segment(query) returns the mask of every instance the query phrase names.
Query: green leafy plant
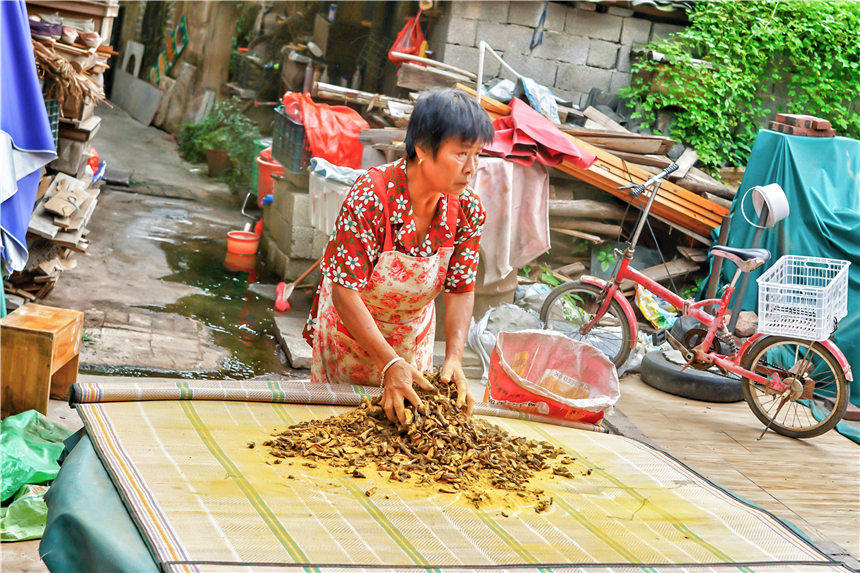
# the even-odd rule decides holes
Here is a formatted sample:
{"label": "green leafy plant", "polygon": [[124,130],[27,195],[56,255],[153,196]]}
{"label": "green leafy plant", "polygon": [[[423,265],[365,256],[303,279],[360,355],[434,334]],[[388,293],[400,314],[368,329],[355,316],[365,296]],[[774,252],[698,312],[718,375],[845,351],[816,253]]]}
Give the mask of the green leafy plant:
{"label": "green leafy plant", "polygon": [[565,282],[554,275],[548,267],[542,267],[542,271],[539,277],[540,282],[548,285],[553,288],[559,286]]}
{"label": "green leafy plant", "polygon": [[690,12],[691,26],[673,37],[648,47],[665,55],[663,62],[644,57],[633,64],[634,80],[623,92],[638,108],[632,117],[642,117],[645,129],[653,128],[657,121],[657,111],[668,107],[677,111],[670,135],[695,147],[702,162],[711,167],[746,165],[758,129],[770,112],[811,114],[827,118],[838,132],[856,138],[860,133],[860,2],[816,1],[728,1],[702,0],[694,4]]}
{"label": "green leafy plant", "polygon": [[702,284],[704,279],[699,279],[690,284],[685,285],[681,290],[679,294],[681,298],[685,299],[695,297],[701,289]]}
{"label": "green leafy plant", "polygon": [[600,265],[602,271],[605,272],[612,266],[616,264],[617,259],[613,250],[611,246],[607,246],[607,247],[598,251],[597,255],[597,259]]}
{"label": "green leafy plant", "polygon": [[531,266],[532,265],[526,264],[520,270],[520,276],[524,277],[525,278],[530,278]]}
{"label": "green leafy plant", "polygon": [[235,165],[223,179],[235,189],[246,187],[250,184],[251,170],[255,168],[254,140],[261,138],[256,124],[242,113],[239,100],[233,97],[232,99],[216,103],[209,115],[200,122],[184,125],[179,136],[179,152],[186,160],[196,163],[205,161],[205,149],[226,149]]}

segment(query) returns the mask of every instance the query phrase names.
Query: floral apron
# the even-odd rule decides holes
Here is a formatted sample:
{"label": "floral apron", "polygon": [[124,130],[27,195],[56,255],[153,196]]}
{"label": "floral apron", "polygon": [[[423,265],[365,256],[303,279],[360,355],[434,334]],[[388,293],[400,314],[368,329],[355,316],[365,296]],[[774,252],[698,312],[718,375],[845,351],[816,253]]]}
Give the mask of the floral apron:
{"label": "floral apron", "polygon": [[[435,335],[435,299],[442,291],[446,279],[449,261],[454,251],[454,237],[459,214],[459,201],[446,200],[447,210],[445,217],[451,235],[433,256],[415,257],[394,250],[388,199],[380,172],[371,168],[370,173],[375,192],[383,204],[386,224],[384,246],[366,287],[360,294],[382,335],[398,355],[423,372],[431,370]],[[311,381],[315,383],[342,383],[378,386],[380,379],[380,369],[341,322],[332,300],[333,282],[324,277],[320,289],[317,322],[314,337]]]}

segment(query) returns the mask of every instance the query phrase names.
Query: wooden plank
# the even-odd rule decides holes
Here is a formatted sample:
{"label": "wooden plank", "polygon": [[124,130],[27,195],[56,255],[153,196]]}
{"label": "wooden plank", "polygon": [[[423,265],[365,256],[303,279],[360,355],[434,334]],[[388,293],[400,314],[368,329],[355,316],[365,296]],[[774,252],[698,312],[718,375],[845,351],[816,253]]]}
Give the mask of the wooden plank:
{"label": "wooden plank", "polygon": [[[508,105],[498,101],[482,93],[481,100],[482,105],[488,112],[490,111],[504,115],[510,115],[511,109]],[[464,91],[477,98],[477,91],[463,84],[458,83],[455,87]]]}
{"label": "wooden plank", "polygon": [[45,210],[59,215],[62,217],[69,217],[75,213],[89,196],[84,190],[65,189],[59,192],[48,200],[44,206]]}
{"label": "wooden plank", "polygon": [[405,63],[401,65],[397,72],[397,86],[412,90],[420,91],[434,87],[453,88],[457,83],[461,83],[472,86],[475,85],[467,77],[445,70]]}
{"label": "wooden plank", "polygon": [[697,152],[692,148],[686,148],[677,161],[675,162],[678,166],[678,170],[668,176],[670,180],[676,180],[685,177],[690,169],[695,164],[698,159]]}
{"label": "wooden plank", "polygon": [[78,141],[91,141],[97,133],[101,125],[101,118],[94,115],[76,127],[66,127],[65,124],[59,127],[59,135],[61,137]]}
{"label": "wooden plank", "polygon": [[664,145],[662,141],[642,138],[618,138],[597,136],[581,133],[576,136],[582,140],[604,149],[615,150],[637,154],[659,154]]}
{"label": "wooden plank", "polygon": [[649,154],[643,155],[619,151],[613,151],[613,154],[626,161],[639,165],[645,165],[659,167],[661,171],[673,163],[668,157],[661,155],[655,155]]}
{"label": "wooden plank", "polygon": [[398,128],[386,128],[384,129],[366,129],[360,131],[359,142],[363,145],[378,145],[376,144],[388,145],[405,141],[406,129]]}
{"label": "wooden plank", "polygon": [[625,211],[626,210],[617,205],[591,200],[549,200],[548,203],[549,216],[589,218],[619,220],[623,218]]}
{"label": "wooden plank", "polygon": [[583,112],[584,116],[593,121],[608,131],[612,131],[622,133],[631,133],[627,129],[622,126],[592,106],[588,106]]}
{"label": "wooden plank", "polygon": [[477,80],[477,74],[438,61],[409,54],[405,54],[397,52],[392,52],[391,54],[394,58],[421,63],[460,74],[472,80]]}
{"label": "wooden plank", "polygon": [[608,236],[619,236],[622,228],[618,225],[612,225],[593,221],[570,218],[564,218],[552,217],[550,230],[566,229]]}
{"label": "wooden plank", "polygon": [[[667,262],[666,265],[660,264],[638,271],[642,274],[657,282],[666,280],[691,273],[700,269],[699,265],[691,261],[681,259],[679,260]],[[635,287],[635,283],[630,279],[622,281],[620,288],[623,291],[627,291]]]}
{"label": "wooden plank", "polygon": [[684,246],[678,246],[678,250],[685,259],[698,263],[702,263],[708,261],[708,249],[686,247]]}
{"label": "wooden plank", "polygon": [[605,240],[600,237],[579,231],[571,230],[560,228],[553,229],[554,230],[559,233],[589,241],[598,244],[605,242]]}
{"label": "wooden plank", "polygon": [[35,205],[28,227],[28,232],[45,239],[49,240],[53,240],[61,229],[53,223],[53,214],[49,214],[44,208],[44,200]]}

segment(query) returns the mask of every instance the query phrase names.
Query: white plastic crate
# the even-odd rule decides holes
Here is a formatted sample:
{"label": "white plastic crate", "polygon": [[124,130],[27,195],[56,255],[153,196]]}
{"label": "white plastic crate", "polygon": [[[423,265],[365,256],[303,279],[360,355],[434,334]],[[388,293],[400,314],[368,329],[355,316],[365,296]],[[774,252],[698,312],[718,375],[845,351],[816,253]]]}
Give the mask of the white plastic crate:
{"label": "white plastic crate", "polygon": [[789,255],[780,258],[775,265],[757,279],[759,296],[758,302],[759,314],[758,331],[766,334],[786,336],[815,341],[825,340],[831,335],[836,321],[847,315],[848,275],[850,261]]}
{"label": "white plastic crate", "polygon": [[334,229],[335,221],[351,186],[337,181],[327,179],[315,173],[311,173],[309,180],[310,212],[312,226],[330,235]]}

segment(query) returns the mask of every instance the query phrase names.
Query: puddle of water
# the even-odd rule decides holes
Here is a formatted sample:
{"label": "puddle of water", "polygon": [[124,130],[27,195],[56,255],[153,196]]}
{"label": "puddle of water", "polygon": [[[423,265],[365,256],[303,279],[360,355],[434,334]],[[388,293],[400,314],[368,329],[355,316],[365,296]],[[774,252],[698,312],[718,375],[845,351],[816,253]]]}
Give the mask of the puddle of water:
{"label": "puddle of water", "polygon": [[[141,308],[158,312],[173,313],[200,321],[209,328],[215,345],[229,352],[218,371],[174,372],[175,377],[206,379],[246,379],[295,374],[300,371],[291,370],[286,357],[273,332],[274,301],[251,292],[248,288],[251,283],[272,284],[278,280],[268,270],[261,256],[240,258],[233,257],[227,258],[226,239],[222,241],[196,237],[185,237],[178,240],[159,242],[174,273],[161,279],[195,287],[204,292],[184,297],[172,304],[161,306],[145,306]],[[293,316],[306,315],[310,307],[311,296],[306,292],[296,292],[290,299]],[[122,376],[166,376],[156,371],[134,369],[123,369]]]}

